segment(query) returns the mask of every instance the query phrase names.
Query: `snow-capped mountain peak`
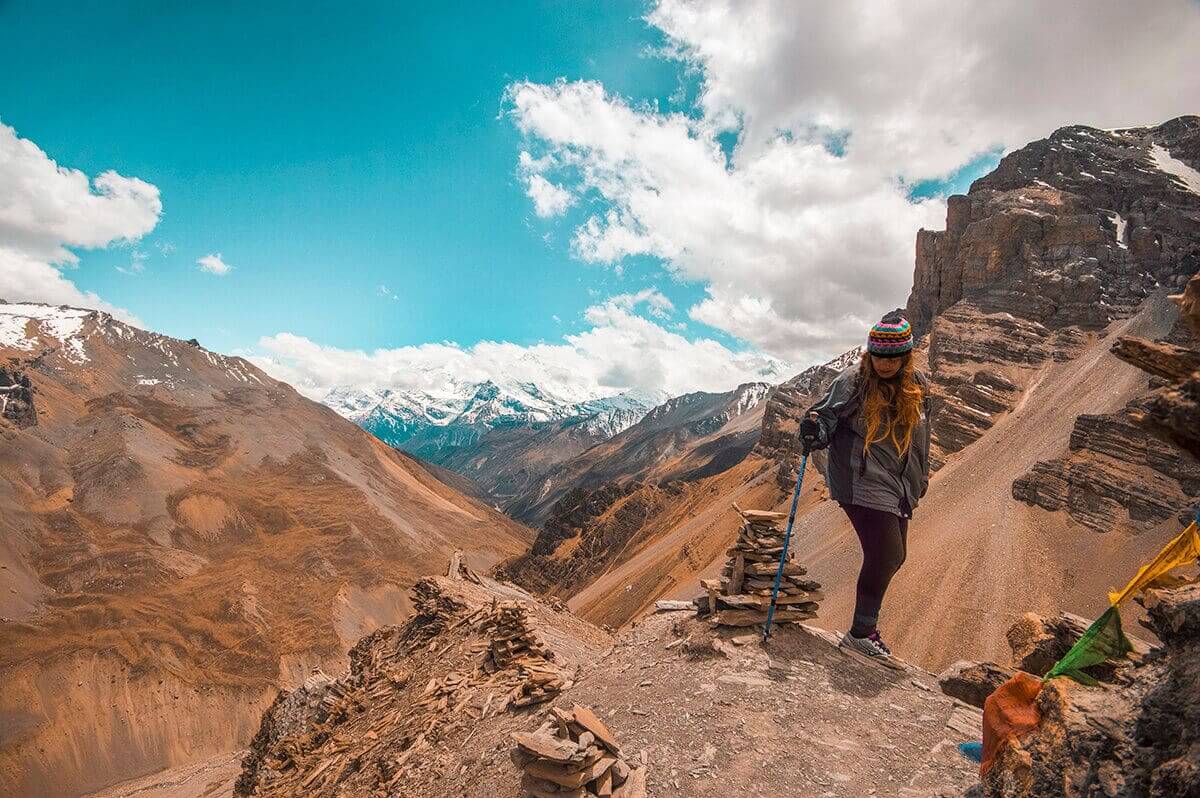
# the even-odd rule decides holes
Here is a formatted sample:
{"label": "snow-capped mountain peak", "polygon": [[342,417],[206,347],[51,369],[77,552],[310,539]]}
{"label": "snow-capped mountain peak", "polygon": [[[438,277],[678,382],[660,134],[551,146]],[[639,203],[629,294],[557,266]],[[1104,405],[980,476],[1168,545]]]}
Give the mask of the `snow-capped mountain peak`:
{"label": "snow-capped mountain peak", "polygon": [[581,397],[570,391],[551,391],[529,381],[485,379],[476,383],[447,379],[438,391],[421,389],[336,387],[321,400],[337,412],[367,429],[389,444],[427,455],[442,448],[469,445],[491,429],[541,425],[568,419],[580,419],[580,428],[598,441],[607,439],[637,422],[652,408],[669,397],[665,392],[636,390],[600,397]]}

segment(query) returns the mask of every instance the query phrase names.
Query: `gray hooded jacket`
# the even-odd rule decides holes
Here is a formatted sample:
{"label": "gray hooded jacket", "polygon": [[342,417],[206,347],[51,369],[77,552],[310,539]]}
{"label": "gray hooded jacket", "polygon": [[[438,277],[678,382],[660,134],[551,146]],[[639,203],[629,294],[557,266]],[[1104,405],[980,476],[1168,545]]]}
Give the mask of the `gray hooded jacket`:
{"label": "gray hooded jacket", "polygon": [[928,381],[919,371],[916,376],[925,393],[921,418],[914,432],[909,451],[902,456],[890,440],[876,442],[864,453],[865,427],[860,411],[861,399],[858,388],[858,367],[853,367],[846,370],[835,379],[824,397],[809,409],[808,413],[816,413],[820,435],[817,440],[817,447],[830,446],[826,480],[832,499],[841,503],[863,506],[909,518],[926,491],[929,477],[930,413]]}

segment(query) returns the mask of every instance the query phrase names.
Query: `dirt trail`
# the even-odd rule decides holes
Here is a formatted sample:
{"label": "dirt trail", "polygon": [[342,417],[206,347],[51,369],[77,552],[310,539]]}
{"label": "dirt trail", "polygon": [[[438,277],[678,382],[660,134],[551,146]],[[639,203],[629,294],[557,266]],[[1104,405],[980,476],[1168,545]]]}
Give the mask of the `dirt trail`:
{"label": "dirt trail", "polygon": [[[892,583],[881,616],[881,631],[899,655],[934,670],[961,658],[1004,658],[1008,651],[1003,634],[1015,617],[1025,611],[1053,612],[1063,609],[1090,616],[1106,606],[1105,590],[1121,581],[1177,530],[1164,528],[1139,535],[1117,533],[1099,534],[1065,522],[1061,516],[1019,503],[1011,498],[1011,482],[1037,462],[1064,453],[1077,415],[1114,411],[1146,387],[1145,375],[1111,355],[1108,350],[1117,334],[1133,334],[1154,337],[1167,331],[1170,319],[1161,302],[1153,302],[1139,315],[1119,323],[1071,362],[1050,362],[1031,381],[1020,405],[937,473],[910,527],[908,560]],[[810,565],[810,573],[826,586],[827,600],[822,604],[820,626],[846,628],[852,615],[854,584],[862,557],[854,534],[839,507],[829,502],[797,521],[797,557]]]}

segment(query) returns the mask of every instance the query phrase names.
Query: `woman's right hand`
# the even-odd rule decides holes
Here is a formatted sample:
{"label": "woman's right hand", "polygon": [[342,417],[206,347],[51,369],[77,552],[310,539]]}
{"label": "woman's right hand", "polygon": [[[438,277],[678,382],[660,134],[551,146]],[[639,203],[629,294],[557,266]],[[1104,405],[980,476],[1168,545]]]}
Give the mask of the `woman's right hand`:
{"label": "woman's right hand", "polygon": [[826,445],[822,428],[815,413],[811,413],[800,422],[798,433],[803,449],[803,453],[807,455],[812,451],[822,448]]}

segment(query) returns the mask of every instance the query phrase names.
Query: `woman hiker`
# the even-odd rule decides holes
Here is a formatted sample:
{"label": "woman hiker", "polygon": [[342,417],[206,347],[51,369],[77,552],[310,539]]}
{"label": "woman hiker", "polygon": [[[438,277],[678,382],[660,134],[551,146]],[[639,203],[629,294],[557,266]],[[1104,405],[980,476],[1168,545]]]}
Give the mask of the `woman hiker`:
{"label": "woman hiker", "polygon": [[887,586],[906,558],[908,521],[928,485],[930,432],[927,379],[914,368],[912,326],[897,312],[892,312],[871,328],[865,352],[858,367],[848,369],[836,378],[823,398],[810,408],[800,425],[799,434],[805,452],[830,447],[826,478],[831,498],[840,504],[857,533],[864,559],[857,583],[853,623],[841,644],[874,658],[891,656],[877,629],[878,616]]}

